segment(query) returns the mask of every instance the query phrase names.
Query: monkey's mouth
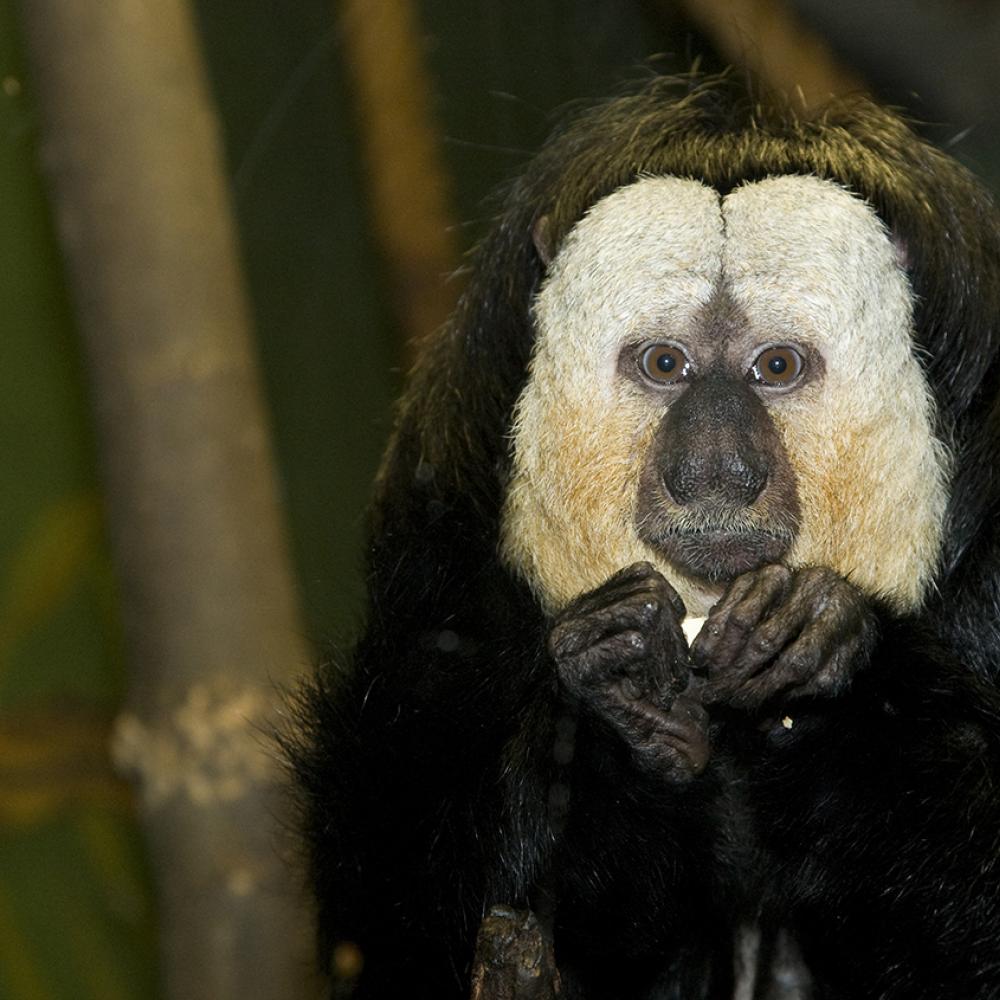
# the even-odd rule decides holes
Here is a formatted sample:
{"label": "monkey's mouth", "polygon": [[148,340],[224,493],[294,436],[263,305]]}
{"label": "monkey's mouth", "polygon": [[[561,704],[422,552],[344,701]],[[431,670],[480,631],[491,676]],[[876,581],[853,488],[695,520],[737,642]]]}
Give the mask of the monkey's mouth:
{"label": "monkey's mouth", "polygon": [[731,529],[702,529],[674,530],[643,539],[660,551],[667,560],[687,575],[711,583],[725,582],[741,574],[770,563],[778,562],[789,548],[793,539],[793,532],[757,528]]}

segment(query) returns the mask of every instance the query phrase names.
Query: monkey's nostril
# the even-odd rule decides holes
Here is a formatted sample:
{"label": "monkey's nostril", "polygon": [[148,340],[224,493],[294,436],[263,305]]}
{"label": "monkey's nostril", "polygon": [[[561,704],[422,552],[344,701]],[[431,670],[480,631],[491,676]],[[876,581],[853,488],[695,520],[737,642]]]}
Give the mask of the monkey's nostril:
{"label": "monkey's nostril", "polygon": [[765,489],[768,479],[768,470],[765,464],[753,458],[748,459],[737,453],[714,454],[678,455],[663,465],[661,477],[669,498],[681,507],[707,501],[746,506],[751,505]]}
{"label": "monkey's nostril", "polygon": [[662,481],[669,497],[678,505],[685,506],[703,498],[704,490],[703,485],[706,479],[705,471],[696,459],[682,457],[676,460],[667,462],[662,471]]}
{"label": "monkey's nostril", "polygon": [[755,501],[763,491],[766,485],[768,477],[766,468],[756,467],[752,465],[744,464],[740,470],[733,476],[734,491],[739,494],[744,504],[749,505]]}

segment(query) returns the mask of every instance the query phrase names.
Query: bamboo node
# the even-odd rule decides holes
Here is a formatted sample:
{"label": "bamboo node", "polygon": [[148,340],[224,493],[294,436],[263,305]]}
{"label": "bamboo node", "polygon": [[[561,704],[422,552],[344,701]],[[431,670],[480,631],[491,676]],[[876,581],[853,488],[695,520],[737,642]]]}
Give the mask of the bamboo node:
{"label": "bamboo node", "polygon": [[175,710],[152,722],[143,721],[135,712],[125,711],[115,721],[111,743],[112,758],[118,771],[136,779],[143,804],[147,809],[156,809],[180,794],[199,806],[209,806],[236,801],[277,778],[275,759],[267,751],[260,724],[271,707],[263,692],[255,688],[221,692],[205,682],[191,686],[183,702]]}

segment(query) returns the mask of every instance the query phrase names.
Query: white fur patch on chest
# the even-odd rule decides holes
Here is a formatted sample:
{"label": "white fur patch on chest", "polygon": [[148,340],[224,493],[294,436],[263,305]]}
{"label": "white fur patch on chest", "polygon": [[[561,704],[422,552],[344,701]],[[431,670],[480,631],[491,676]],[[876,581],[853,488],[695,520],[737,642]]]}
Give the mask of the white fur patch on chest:
{"label": "white fur patch on chest", "polygon": [[[503,515],[501,553],[509,565],[525,576],[548,607],[557,608],[635,560],[651,560],[676,587],[693,615],[703,615],[717,595],[672,566],[636,535],[635,514],[640,471],[665,410],[664,401],[621,376],[617,359],[628,346],[661,339],[684,345],[695,360],[695,371],[724,357],[733,365],[756,344],[805,343],[823,355],[823,378],[768,405],[795,473],[802,513],[801,527],[788,563],[827,565],[904,607],[918,603],[936,562],[946,494],[946,459],[933,434],[933,406],[911,346],[912,294],[885,229],[868,205],[831,182],[808,176],[785,176],[745,185],[725,196],[696,181],[667,177],[643,178],[599,201],[567,236],[534,303],[537,340],[526,385],[516,407],[513,426],[513,476]],[[705,306],[721,293],[733,303],[746,328],[725,335],[704,327]]]}

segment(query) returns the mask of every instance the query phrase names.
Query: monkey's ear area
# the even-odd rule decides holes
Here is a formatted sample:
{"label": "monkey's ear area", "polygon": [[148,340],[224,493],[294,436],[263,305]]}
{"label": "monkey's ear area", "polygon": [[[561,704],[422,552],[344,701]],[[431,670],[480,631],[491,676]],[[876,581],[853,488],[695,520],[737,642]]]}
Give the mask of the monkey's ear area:
{"label": "monkey's ear area", "polygon": [[554,248],[552,244],[552,233],[549,215],[542,215],[535,222],[532,228],[532,238],[536,251],[544,266],[548,267],[554,255]]}
{"label": "monkey's ear area", "polygon": [[891,233],[891,241],[895,251],[896,261],[899,268],[905,272],[909,272],[911,263],[911,257],[908,245],[904,238],[897,233]]}

